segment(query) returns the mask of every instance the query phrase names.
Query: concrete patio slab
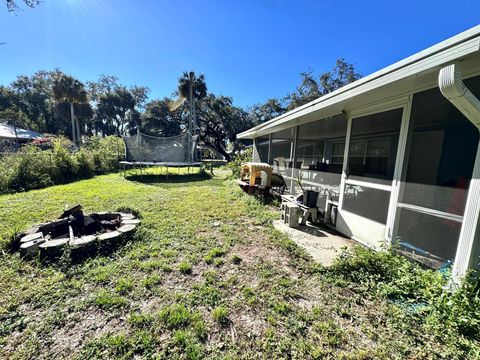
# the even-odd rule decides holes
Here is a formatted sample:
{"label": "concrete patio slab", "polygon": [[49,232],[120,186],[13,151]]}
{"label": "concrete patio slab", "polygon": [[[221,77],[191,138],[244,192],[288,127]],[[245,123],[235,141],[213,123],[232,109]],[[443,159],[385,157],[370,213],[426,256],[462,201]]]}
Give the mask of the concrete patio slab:
{"label": "concrete patio slab", "polygon": [[340,255],[344,248],[350,248],[355,245],[354,241],[341,236],[332,231],[325,228],[321,228],[307,223],[307,225],[301,225],[297,228],[291,228],[280,220],[275,220],[273,223],[274,228],[284,233],[298,245],[304,248],[312,257],[316,261],[325,266],[331,266],[336,258]]}

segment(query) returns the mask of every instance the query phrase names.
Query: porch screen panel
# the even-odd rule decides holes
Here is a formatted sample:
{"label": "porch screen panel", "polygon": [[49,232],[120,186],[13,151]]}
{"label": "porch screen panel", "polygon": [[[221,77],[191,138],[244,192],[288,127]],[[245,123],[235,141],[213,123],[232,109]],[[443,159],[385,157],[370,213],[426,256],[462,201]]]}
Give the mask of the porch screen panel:
{"label": "porch screen panel", "polygon": [[403,112],[401,108],[352,119],[352,124],[347,167],[347,178],[344,193],[342,209],[381,224],[386,224],[390,199],[391,185],[395,168],[398,142]]}
{"label": "porch screen panel", "polygon": [[343,209],[379,223],[384,224],[386,223],[387,219],[390,197],[390,191],[371,188],[366,186],[346,184],[345,187],[344,194]]}
{"label": "porch screen panel", "polygon": [[[294,164],[293,174],[293,178],[297,180],[301,177],[303,188],[318,191],[319,195],[317,205],[321,212],[325,210],[327,201],[338,204],[342,168],[347,126],[347,119],[342,115],[331,117],[304,124],[299,126],[296,153],[296,160]],[[296,180],[294,183],[294,193],[300,193],[301,189]]]}
{"label": "porch screen panel", "polygon": [[271,154],[271,158],[273,163],[274,172],[286,178],[290,179],[292,174],[293,156],[294,128],[283,130],[272,134]]}
{"label": "porch screen panel", "polygon": [[269,141],[269,137],[257,137],[259,138],[255,138],[254,147],[255,145],[255,156],[254,161],[268,163],[268,157]]}
{"label": "porch screen panel", "polygon": [[[414,95],[408,136],[398,206],[396,214],[394,234],[402,249],[420,261],[434,267],[440,267],[448,261],[454,261],[457,246],[479,139],[478,129],[448,101],[443,97],[437,87]],[[480,97],[480,76],[467,81],[467,86]]]}

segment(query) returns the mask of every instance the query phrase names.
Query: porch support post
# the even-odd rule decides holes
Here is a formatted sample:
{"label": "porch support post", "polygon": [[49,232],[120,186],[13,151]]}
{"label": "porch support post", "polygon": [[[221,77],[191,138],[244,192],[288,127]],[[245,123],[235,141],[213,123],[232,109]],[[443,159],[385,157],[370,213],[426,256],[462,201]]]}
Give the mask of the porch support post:
{"label": "porch support post", "polygon": [[268,155],[267,160],[268,164],[272,165],[273,164],[272,153],[272,133],[269,134],[268,151]]}
{"label": "porch support post", "polygon": [[346,114],[347,122],[347,126],[345,144],[344,154],[343,158],[342,173],[340,186],[340,190],[338,208],[340,212],[343,207],[343,202],[345,187],[345,182],[347,178],[348,154],[350,145],[350,141],[352,121],[352,117],[348,114]]}
{"label": "porch support post", "polygon": [[395,164],[396,164],[394,172],[388,214],[385,238],[390,244],[394,243],[393,234],[395,230],[395,223],[398,200],[404,196],[400,194],[400,190],[402,177],[403,169],[407,168],[407,164],[404,164],[406,157],[405,155],[411,114],[412,103],[413,97],[410,95],[407,102],[403,107],[402,120],[398,143]]}
{"label": "porch support post", "polygon": [[253,140],[253,145],[252,143],[253,148],[252,155],[252,162],[253,162],[257,161],[255,160],[258,156],[257,147],[257,140],[255,137]]}
{"label": "porch support post", "polygon": [[290,177],[291,176],[290,188],[290,192],[294,195],[295,183],[294,177],[295,169],[295,165],[297,156],[297,152],[298,132],[298,127],[297,125],[294,129],[294,134],[291,152],[291,156],[292,162]]}

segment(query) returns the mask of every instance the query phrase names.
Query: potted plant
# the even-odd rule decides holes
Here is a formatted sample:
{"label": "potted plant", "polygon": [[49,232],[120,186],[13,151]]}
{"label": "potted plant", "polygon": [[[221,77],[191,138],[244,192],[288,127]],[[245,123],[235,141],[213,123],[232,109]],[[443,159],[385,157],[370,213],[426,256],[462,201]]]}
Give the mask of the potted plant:
{"label": "potted plant", "polygon": [[311,208],[317,207],[316,206],[318,198],[318,191],[313,190],[309,189],[305,189],[303,185],[303,171],[299,171],[298,174],[296,181],[302,191],[303,195],[303,204],[308,207]]}

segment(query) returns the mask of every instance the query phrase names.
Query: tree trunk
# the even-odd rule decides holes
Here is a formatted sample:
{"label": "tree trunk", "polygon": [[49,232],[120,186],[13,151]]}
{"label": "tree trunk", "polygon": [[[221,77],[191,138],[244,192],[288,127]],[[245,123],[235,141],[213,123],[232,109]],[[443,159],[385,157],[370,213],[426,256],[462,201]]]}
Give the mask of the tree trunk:
{"label": "tree trunk", "polygon": [[75,145],[77,144],[76,135],[75,123],[74,116],[74,108],[73,103],[70,103],[71,122],[72,130],[72,140]]}
{"label": "tree trunk", "polygon": [[208,147],[225,157],[225,159],[227,162],[231,161],[231,155],[224,150],[223,147],[217,144],[215,144],[205,143]]}
{"label": "tree trunk", "polygon": [[77,140],[79,146],[81,143],[81,134],[80,127],[78,119],[75,119],[76,124],[76,128]]}

